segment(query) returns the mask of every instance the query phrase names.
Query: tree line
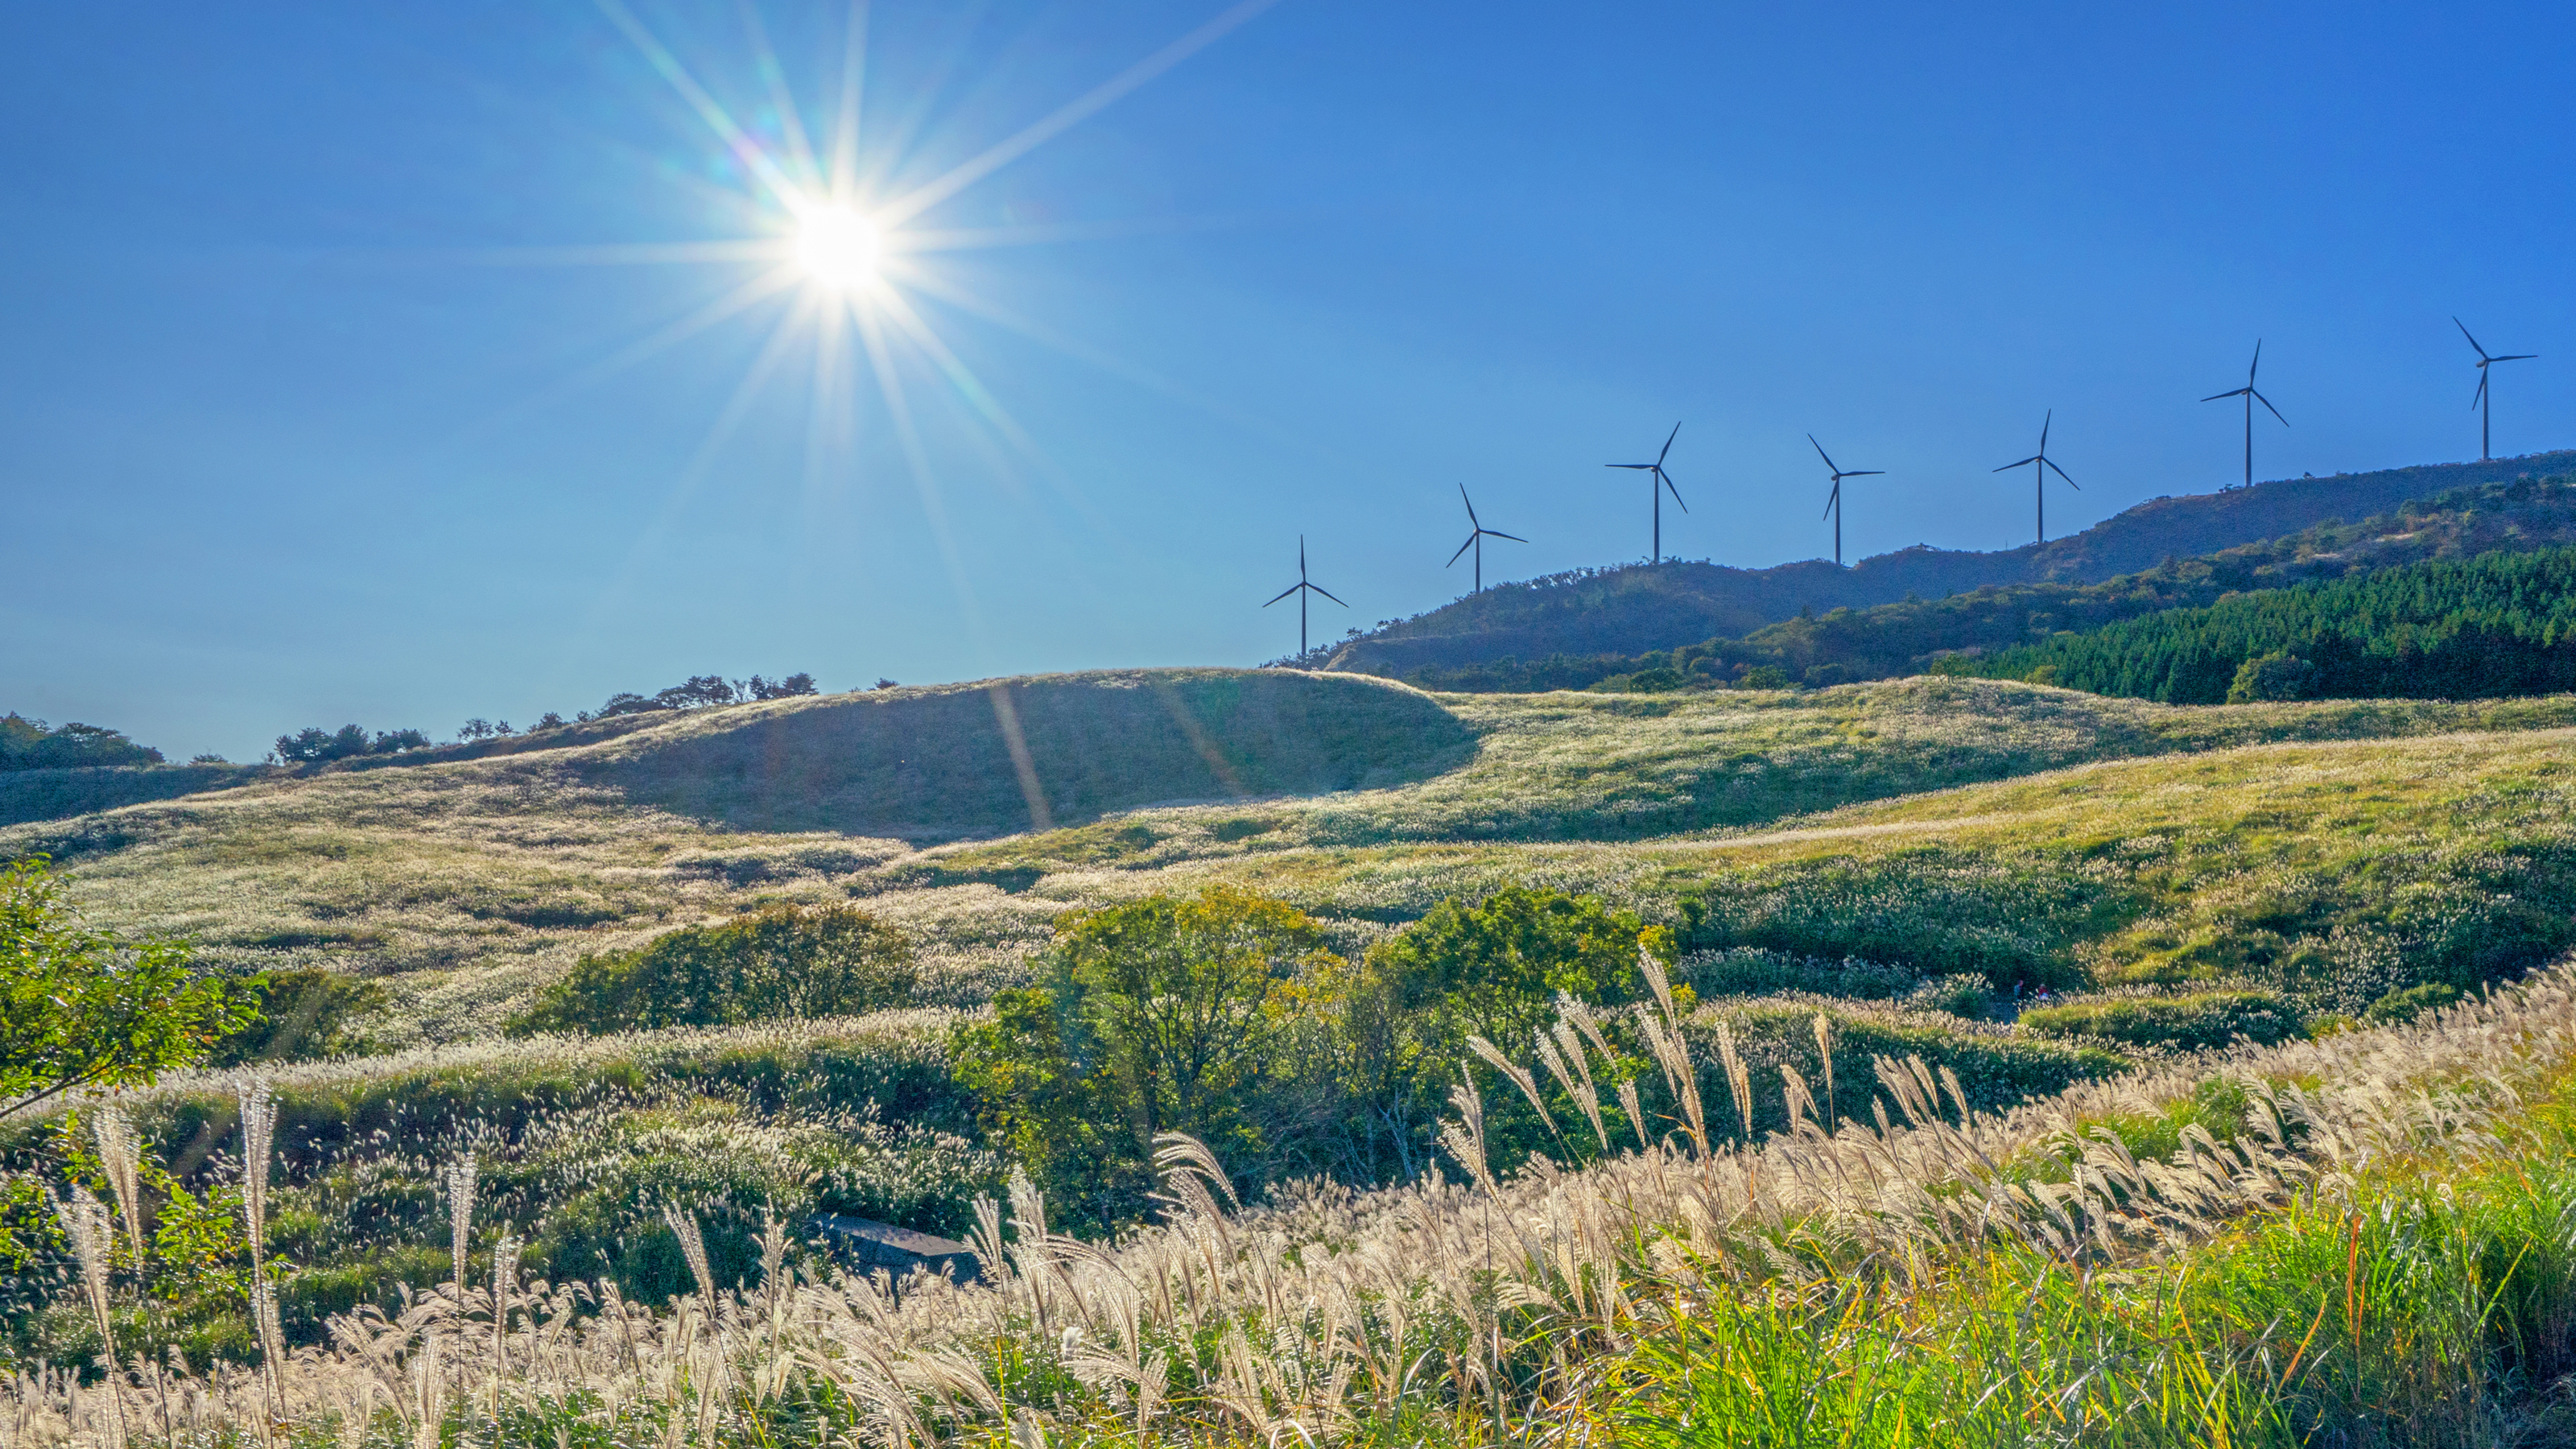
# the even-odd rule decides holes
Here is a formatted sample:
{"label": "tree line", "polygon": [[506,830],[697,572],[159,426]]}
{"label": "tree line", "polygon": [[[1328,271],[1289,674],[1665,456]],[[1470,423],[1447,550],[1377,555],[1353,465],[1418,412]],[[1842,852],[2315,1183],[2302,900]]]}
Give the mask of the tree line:
{"label": "tree line", "polygon": [[1948,673],[2023,680],[2176,705],[2315,697],[2478,698],[2576,691],[2576,547],[2417,564],[2358,577],[2226,598],[2208,606],[2173,610],[2007,650],[1985,659],[1951,661]]}
{"label": "tree line", "polygon": [[[550,710],[523,731],[506,721],[471,717],[459,728],[458,742],[540,733],[600,719],[816,695],[819,691],[812,674],[800,671],[773,681],[756,674],[745,680],[730,680],[715,674],[695,676],[651,694],[616,692],[597,710],[580,711],[570,720]],[[371,732],[353,722],[334,730],[311,726],[276,738],[273,757],[282,764],[324,763],[351,758],[389,756],[431,748],[435,742],[418,728]]]}

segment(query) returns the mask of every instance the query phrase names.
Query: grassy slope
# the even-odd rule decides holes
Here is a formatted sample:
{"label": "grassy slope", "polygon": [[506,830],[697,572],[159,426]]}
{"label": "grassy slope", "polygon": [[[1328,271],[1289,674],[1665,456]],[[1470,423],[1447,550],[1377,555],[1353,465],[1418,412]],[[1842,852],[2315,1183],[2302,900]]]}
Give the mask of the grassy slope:
{"label": "grassy slope", "polygon": [[[924,846],[920,804],[935,790],[959,812],[944,833],[998,832],[1027,821],[1025,797],[985,693],[973,688],[773,703],[687,717],[576,748],[294,779],[0,832],[0,853],[51,848],[68,859],[75,893],[103,924],[193,934],[218,956],[249,964],[327,963],[384,976],[403,1003],[395,1041],[468,1038],[575,957],[762,899],[865,896],[924,940],[932,1003],[970,1004],[990,993],[1065,906],[1232,876],[1281,889],[1335,921],[1353,947],[1451,893],[1523,878],[1601,889],[1669,918],[1673,892],[1709,877],[1789,859],[1873,859],[1936,840],[1969,852],[2025,842],[2015,826],[1980,834],[1978,817],[2026,814],[1995,786],[1903,805],[1879,802],[2099,761],[2202,753],[2269,741],[2393,738],[2576,725],[2576,700],[2280,705],[2186,711],[2009,683],[1919,680],[1797,694],[1627,698],[1579,695],[1434,697],[1360,678],[1198,671],[1025,681],[1013,687],[1032,776],[1070,820],[1123,803],[1218,795],[1218,803],[1150,807],[1044,832]],[[2509,774],[2522,756],[2444,744],[2318,754],[2359,762],[2491,758]],[[2145,834],[2113,816],[2145,805],[2113,799],[2099,813],[2044,816],[2068,840]],[[1728,841],[1671,839],[1693,831],[1751,830],[1838,809],[1806,833]],[[2130,767],[2146,797],[2187,776],[2178,762]],[[2398,837],[2432,839],[2447,821],[2419,810]],[[2254,754],[2207,765],[2261,774],[2276,757]],[[2213,787],[2191,797],[2216,811],[2233,797]],[[1199,729],[1194,741],[1169,708],[1177,696]],[[1248,795],[1231,801],[1211,752]],[[2242,820],[2207,827],[2241,846]],[[2205,889],[2218,857],[2176,891]],[[1357,784],[1319,795],[1250,793]]]}

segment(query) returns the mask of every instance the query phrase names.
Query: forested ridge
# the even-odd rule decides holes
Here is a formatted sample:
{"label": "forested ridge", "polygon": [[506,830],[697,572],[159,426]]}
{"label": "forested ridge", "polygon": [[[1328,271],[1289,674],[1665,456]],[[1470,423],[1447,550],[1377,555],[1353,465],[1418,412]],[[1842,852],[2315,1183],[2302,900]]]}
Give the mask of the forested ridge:
{"label": "forested ridge", "polygon": [[1952,665],[1957,672],[2025,680],[2177,705],[2307,697],[2469,698],[2562,692],[2576,687],[2576,547],[2521,554],[2499,554],[2401,567],[2355,578],[2224,598],[2209,606],[2170,610]]}

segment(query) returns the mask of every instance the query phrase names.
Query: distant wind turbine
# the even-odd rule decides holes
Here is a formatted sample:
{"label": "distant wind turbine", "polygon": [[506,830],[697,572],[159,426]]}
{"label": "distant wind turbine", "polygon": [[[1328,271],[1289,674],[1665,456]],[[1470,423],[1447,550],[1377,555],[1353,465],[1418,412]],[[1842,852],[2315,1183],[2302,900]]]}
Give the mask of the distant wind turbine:
{"label": "distant wind turbine", "polygon": [[1265,609],[1293,595],[1298,596],[1300,605],[1300,659],[1308,652],[1307,633],[1307,594],[1318,594],[1346,608],[1347,604],[1325,590],[1307,580],[1307,566],[1304,541],[1301,534],[1299,555],[1300,581],[1263,605]]}
{"label": "distant wind turbine", "polygon": [[1474,553],[1475,592],[1481,594],[1481,539],[1487,536],[1524,542],[1528,541],[1521,537],[1483,528],[1472,506],[1472,502],[1461,483],[1460,491],[1470,517],[1473,531],[1445,567],[1452,566],[1472,549]]}
{"label": "distant wind turbine", "polygon": [[2490,365],[2505,361],[2534,359],[2539,355],[2531,354],[2489,356],[2455,315],[2454,321],[2478,355],[2479,380],[2471,406],[2482,411],[2481,430],[2481,460],[2486,461],[2490,456],[2491,407]]}
{"label": "distant wind turbine", "polygon": [[2249,367],[2248,382],[2244,387],[2206,397],[2203,401],[2242,397],[2245,401],[2245,483],[2250,487],[2252,480],[2251,409],[2255,402],[2260,402],[2286,427],[2286,420],[2271,403],[2255,389],[2255,376],[2259,363],[2261,341],[2259,338]]}
{"label": "distant wind turbine", "polygon": [[1651,475],[1650,496],[1653,503],[1653,531],[1649,563],[1659,563],[1662,557],[1660,549],[1660,498],[1667,489],[1686,513],[1687,508],[1662,466],[1677,435],[1678,421],[1656,461],[1649,463],[1610,464],[1604,466],[1619,469],[1648,471]]}
{"label": "distant wind turbine", "polygon": [[2045,520],[2044,505],[2046,472],[2053,470],[2072,487],[2080,488],[2045,452],[2053,416],[2053,408],[2044,417],[2043,429],[2038,452],[2030,457],[1991,470],[1999,473],[2025,466],[2034,466],[2037,501],[2037,526],[2038,542],[2045,543]]}
{"label": "distant wind turbine", "polygon": [[1824,515],[1832,519],[1834,526],[1834,558],[1838,567],[1842,560],[1841,537],[1841,484],[1845,478],[1859,476],[1882,476],[1884,470],[1841,470],[1810,433],[1811,444],[1827,464],[1831,478],[1832,488]]}

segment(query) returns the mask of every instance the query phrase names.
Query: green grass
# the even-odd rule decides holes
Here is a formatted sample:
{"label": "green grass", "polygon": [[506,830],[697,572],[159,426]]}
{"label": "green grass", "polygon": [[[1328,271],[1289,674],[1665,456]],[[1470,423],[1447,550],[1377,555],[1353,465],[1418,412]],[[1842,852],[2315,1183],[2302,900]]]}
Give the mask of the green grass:
{"label": "green grass", "polygon": [[2576,1252],[2563,1227],[2576,1213],[2576,1173],[2565,1083],[2505,1132],[2512,1152],[2392,1162],[2341,1188],[2302,1195],[2174,1258],[2106,1267],[2018,1248],[1971,1257],[1918,1278],[1831,1268],[1692,1303],[1606,1373],[1603,1417],[1621,1443],[1643,1446],[1734,1445],[2297,1444],[2471,1445],[2562,1442],[2572,1426],[2559,1381],[2576,1363]]}
{"label": "green grass", "polygon": [[[2177,709],[2012,683],[1925,679],[1806,692],[1678,697],[1431,696],[1375,681],[1325,676],[1191,671],[1033,680],[1015,710],[1042,798],[1090,810],[1139,803],[1083,824],[923,847],[918,780],[880,800],[869,791],[916,770],[956,802],[945,837],[1025,826],[1026,801],[983,690],[895,691],[712,710],[557,749],[266,779],[240,788],[0,830],[0,855],[49,850],[65,863],[74,897],[105,926],[192,935],[214,959],[246,967],[324,966],[379,977],[396,1004],[379,1040],[464,1040],[491,1029],[584,953],[632,947],[667,929],[767,902],[862,898],[920,942],[926,1003],[974,1004],[1011,980],[1058,910],[1222,877],[1266,883],[1333,922],[1350,950],[1450,894],[1522,879],[1607,891],[1659,920],[1711,876],[1758,882],[1832,855],[1887,881],[1890,846],[1985,851],[1963,816],[2020,809],[1973,787],[2106,760],[2159,760],[2142,779],[2197,791],[2182,760],[2267,741],[2415,739],[2457,730],[2522,731],[2576,724],[2576,698],[2451,704],[2397,701]],[[2120,916],[2174,915],[2175,941],[2102,963],[2112,975],[2201,979],[2233,969],[2184,894],[2228,873],[2195,844],[2194,824],[2147,809],[2138,828],[2106,820],[2069,827],[2085,838],[2039,854],[2008,841],[2017,874],[1958,858],[2008,894],[2034,882]],[[2086,873],[2142,874],[2115,842],[2154,833],[2193,866],[2184,880],[2101,896]],[[2220,831],[2227,849],[2297,861],[2317,853],[2295,836],[2238,817]],[[1795,849],[1697,843],[1675,837],[1786,826],[1844,831]],[[2099,929],[2076,923],[2034,946],[2055,971],[2081,973]],[[1227,798],[1201,743],[1256,793]],[[1156,679],[1182,698],[1204,738],[1183,731]],[[2452,834],[2462,823],[2410,816],[2397,830]],[[1870,804],[1931,794],[1940,824],[1915,807]],[[2502,798],[2470,804],[2472,821],[2511,811]]]}

